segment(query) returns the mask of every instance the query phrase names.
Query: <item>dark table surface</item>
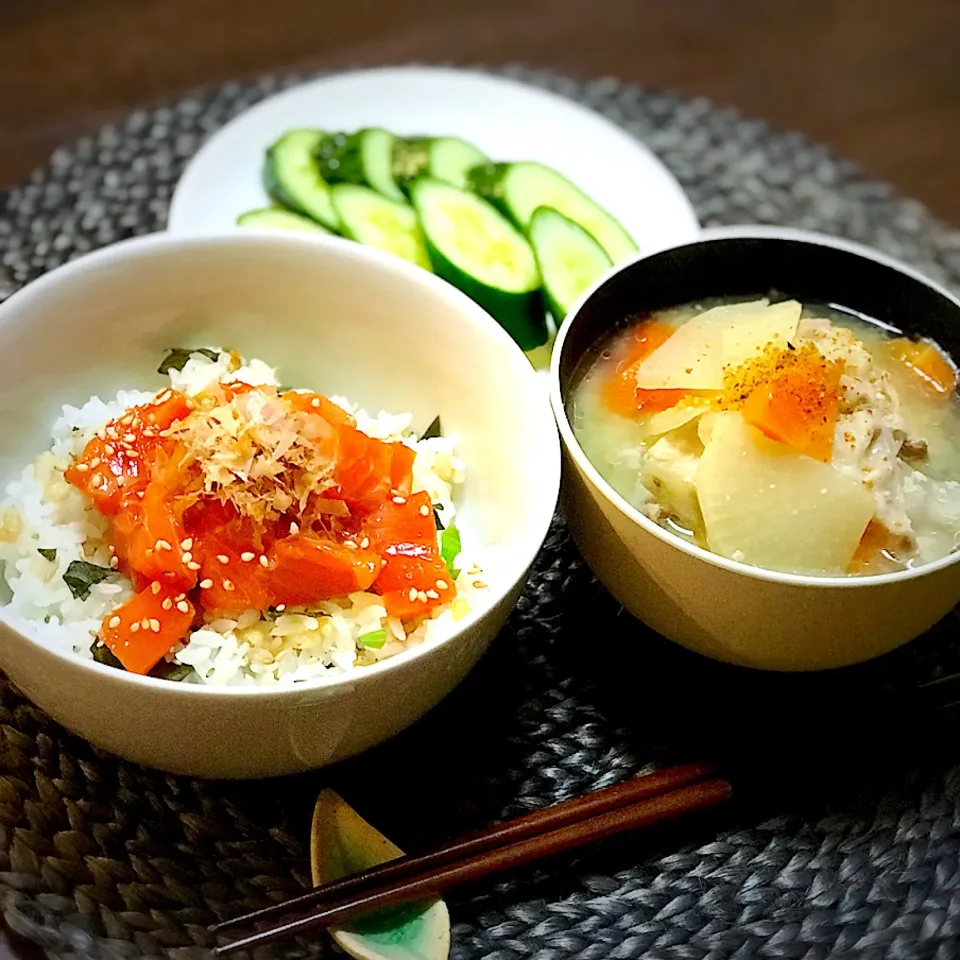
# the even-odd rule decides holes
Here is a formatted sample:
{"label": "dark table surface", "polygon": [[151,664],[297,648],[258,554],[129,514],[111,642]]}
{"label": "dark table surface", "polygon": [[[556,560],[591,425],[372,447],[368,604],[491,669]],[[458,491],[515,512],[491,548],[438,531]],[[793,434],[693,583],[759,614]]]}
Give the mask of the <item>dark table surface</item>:
{"label": "dark table surface", "polygon": [[[606,76],[711,99],[786,128],[799,129],[928,205],[940,216],[960,224],[960,2],[953,0],[465,0],[184,0],[1,0],[0,5],[0,191],[26,178],[56,147],[140,106],[161,102],[201,86],[268,73],[420,61],[468,64],[520,62],[584,78]],[[39,949],[0,936],[0,957],[40,957]]]}

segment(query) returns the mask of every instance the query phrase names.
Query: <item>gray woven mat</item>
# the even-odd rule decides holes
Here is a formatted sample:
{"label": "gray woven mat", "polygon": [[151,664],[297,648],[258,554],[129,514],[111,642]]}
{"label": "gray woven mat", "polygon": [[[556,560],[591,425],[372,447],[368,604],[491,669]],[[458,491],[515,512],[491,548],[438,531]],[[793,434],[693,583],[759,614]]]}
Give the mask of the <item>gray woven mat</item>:
{"label": "gray woven mat", "polygon": [[[529,587],[503,635],[467,683],[421,723],[393,742],[336,769],[265,784],[204,783],[151,772],[100,754],[64,731],[0,681],[0,889],[7,924],[60,958],[194,957],[207,954],[209,923],[295,892],[308,882],[307,835],[310,809],[319,786],[329,783],[400,844],[414,851],[465,830],[622,779],[649,763],[715,755],[734,776],[742,802],[714,819],[606,849],[451,898],[454,958],[727,958],[960,957],[960,772],[954,716],[929,710],[914,694],[918,681],[960,668],[955,618],[883,661],[824,677],[761,677],[701,661],[650,635],[628,618],[590,578],[557,520]],[[649,144],[678,176],[706,224],[758,221],[816,228],[874,244],[953,285],[960,285],[960,237],[925,212],[799,136],[781,134],[700,101],[684,102],[606,80],[585,84],[519,69],[507,72],[593,106]],[[243,109],[291,81],[266,80],[253,86],[233,85],[128,119],[57,153],[29,184],[11,191],[0,205],[0,297],[63,261],[100,245],[163,227],[169,198],[184,164],[209,134]],[[325,942],[280,947],[269,956],[329,955]]]}

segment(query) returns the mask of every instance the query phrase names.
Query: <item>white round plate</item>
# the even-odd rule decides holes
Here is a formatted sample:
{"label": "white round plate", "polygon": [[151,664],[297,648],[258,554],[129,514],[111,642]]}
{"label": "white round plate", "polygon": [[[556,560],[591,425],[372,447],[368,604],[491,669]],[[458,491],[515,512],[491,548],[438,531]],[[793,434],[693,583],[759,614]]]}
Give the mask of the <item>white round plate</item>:
{"label": "white round plate", "polygon": [[264,150],[287,130],[306,126],[348,132],[367,126],[381,126],[401,135],[457,135],[473,143],[495,161],[536,160],[557,169],[620,220],[645,253],[691,240],[700,232],[697,218],[685,193],[660,161],[641,143],[598,114],[554,94],[510,80],[467,71],[421,67],[399,67],[343,73],[307,83],[267,99],[239,116],[213,136],[188,165],[175,191],[168,220],[169,230],[188,233],[221,232],[234,226],[239,213],[268,205],[261,181]]}

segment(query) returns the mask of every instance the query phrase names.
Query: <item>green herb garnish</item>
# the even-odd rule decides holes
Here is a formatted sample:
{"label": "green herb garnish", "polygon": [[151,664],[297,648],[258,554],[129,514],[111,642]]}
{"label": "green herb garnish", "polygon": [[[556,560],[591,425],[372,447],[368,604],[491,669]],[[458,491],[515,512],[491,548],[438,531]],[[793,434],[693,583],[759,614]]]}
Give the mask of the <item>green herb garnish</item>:
{"label": "green herb garnish", "polygon": [[440,549],[441,557],[454,580],[459,576],[460,571],[454,567],[454,563],[461,551],[461,538],[458,529],[452,524],[441,532]]}
{"label": "green herb garnish", "polygon": [[378,629],[360,635],[358,639],[361,645],[373,649],[379,649],[383,647],[386,641],[387,634],[385,629]]}
{"label": "green herb garnish", "polygon": [[48,548],[39,548],[38,553],[47,560],[52,562],[56,560],[57,554],[57,550]]}
{"label": "green herb garnish", "polygon": [[170,348],[168,353],[158,368],[158,374],[165,375],[171,370],[181,371],[193,354],[200,354],[211,360],[216,361],[219,356],[219,352],[206,348]]}
{"label": "green herb garnish", "polygon": [[83,600],[87,599],[90,593],[90,588],[108,578],[114,572],[110,569],[102,567],[83,561],[72,561],[63,575],[63,579],[74,597]]}
{"label": "green herb garnish", "polygon": [[91,646],[91,650],[94,660],[99,663],[115,668],[124,669],[122,664],[104,643],[96,639]]}
{"label": "green herb garnish", "polygon": [[419,439],[423,440],[442,436],[442,431],[440,418],[438,414],[420,437]]}
{"label": "green herb garnish", "polygon": [[186,664],[182,664],[162,659],[153,667],[149,673],[151,677],[172,681],[181,681],[190,674],[192,667]]}

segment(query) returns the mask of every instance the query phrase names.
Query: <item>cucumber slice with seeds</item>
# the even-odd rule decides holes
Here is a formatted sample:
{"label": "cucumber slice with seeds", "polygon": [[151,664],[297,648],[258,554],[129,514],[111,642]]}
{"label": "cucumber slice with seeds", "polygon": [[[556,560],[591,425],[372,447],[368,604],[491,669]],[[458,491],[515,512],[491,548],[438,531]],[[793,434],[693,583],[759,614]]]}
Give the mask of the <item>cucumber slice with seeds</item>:
{"label": "cucumber slice with seeds", "polygon": [[249,211],[240,215],[235,223],[240,226],[311,232],[332,235],[330,230],[313,220],[287,210],[272,207]]}
{"label": "cucumber slice with seeds", "polygon": [[541,207],[534,212],[530,222],[529,237],[538,265],[549,309],[558,326],[584,291],[612,266],[611,259],[594,238],[576,223],[551,208]]}
{"label": "cucumber slice with seeds", "polygon": [[472,188],[499,208],[523,230],[528,230],[533,214],[538,207],[550,207],[576,223],[596,239],[614,263],[620,262],[637,251],[637,245],[619,222],[562,175],[540,163],[522,162],[516,163],[487,164],[469,171],[469,180]]}
{"label": "cucumber slice with seeds", "polygon": [[522,349],[529,350],[546,342],[548,334],[538,271],[533,253],[525,238],[493,207],[473,194],[432,178],[421,177],[412,185],[411,198],[420,219],[435,272],[479,303],[507,330]]}
{"label": "cucumber slice with seeds", "polygon": [[338,230],[339,222],[332,205],[329,186],[321,175],[315,156],[317,148],[326,135],[320,130],[302,129],[288,132],[267,149],[263,178],[266,192],[283,206],[316,220],[332,230]]}
{"label": "cucumber slice with seeds", "polygon": [[331,190],[333,205],[341,222],[344,235],[362,244],[374,247],[407,260],[429,271],[431,264],[415,211],[407,204],[385,198],[369,187],[355,184],[337,184]]}
{"label": "cucumber slice with seeds", "polygon": [[388,131],[381,128],[366,128],[352,135],[336,134],[327,137],[320,143],[317,153],[320,172],[330,184],[351,183],[368,186],[384,196],[397,201],[405,201],[405,196],[394,180],[392,173],[393,156],[396,137]]}
{"label": "cucumber slice with seeds", "polygon": [[467,176],[472,168],[488,162],[488,158],[473,145],[457,137],[415,137],[397,140],[394,147],[392,175],[401,188],[408,191],[416,178],[423,175],[445,182],[462,189],[468,187]]}

